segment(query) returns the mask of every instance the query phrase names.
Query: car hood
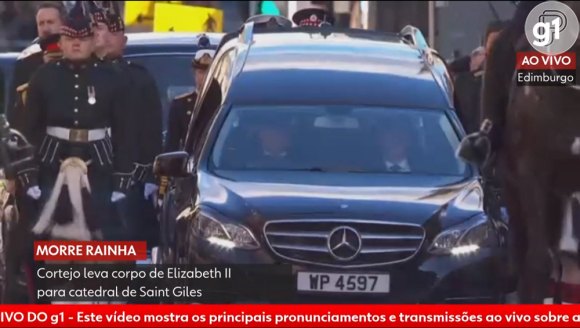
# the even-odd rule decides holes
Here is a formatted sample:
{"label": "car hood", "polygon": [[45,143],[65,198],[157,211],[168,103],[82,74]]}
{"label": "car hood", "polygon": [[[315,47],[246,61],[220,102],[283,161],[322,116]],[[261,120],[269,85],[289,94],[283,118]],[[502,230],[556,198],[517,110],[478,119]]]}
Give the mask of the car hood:
{"label": "car hood", "polygon": [[241,172],[221,171],[214,175],[200,172],[199,179],[200,194],[197,203],[212,208],[234,220],[245,220],[258,217],[265,221],[292,218],[356,218],[403,222],[423,225],[429,219],[444,214],[450,224],[457,220],[472,216],[482,211],[477,208],[463,208],[454,205],[459,194],[478,185],[476,179],[463,177],[453,177],[397,175],[381,174],[292,172]]}

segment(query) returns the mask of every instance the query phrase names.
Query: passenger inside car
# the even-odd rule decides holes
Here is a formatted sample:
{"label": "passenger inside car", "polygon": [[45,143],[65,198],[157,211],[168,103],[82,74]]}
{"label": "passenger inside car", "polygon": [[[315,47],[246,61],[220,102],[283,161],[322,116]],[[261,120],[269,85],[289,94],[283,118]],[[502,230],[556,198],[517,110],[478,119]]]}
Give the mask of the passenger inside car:
{"label": "passenger inside car", "polygon": [[389,172],[396,173],[408,173],[414,171],[419,165],[417,158],[411,155],[411,134],[410,127],[407,125],[395,124],[391,122],[385,122],[378,130],[378,142],[380,147],[382,164],[384,169]]}
{"label": "passenger inside car", "polygon": [[459,141],[446,115],[442,112],[429,110],[393,109],[370,107],[337,107],[266,106],[255,108],[233,108],[227,118],[213,148],[212,163],[215,169],[236,170],[288,170],[354,172],[360,173],[389,174],[397,173],[437,175],[465,175],[466,166],[456,159],[454,153]]}
{"label": "passenger inside car", "polygon": [[269,115],[265,116],[261,115],[259,119],[253,121],[248,130],[245,131],[246,138],[250,138],[250,142],[258,143],[259,144],[251,148],[254,150],[246,148],[246,154],[253,154],[247,161],[247,167],[251,168],[272,169],[288,167],[290,164],[292,154],[290,152],[291,141],[290,130],[290,124],[285,118],[278,115]]}

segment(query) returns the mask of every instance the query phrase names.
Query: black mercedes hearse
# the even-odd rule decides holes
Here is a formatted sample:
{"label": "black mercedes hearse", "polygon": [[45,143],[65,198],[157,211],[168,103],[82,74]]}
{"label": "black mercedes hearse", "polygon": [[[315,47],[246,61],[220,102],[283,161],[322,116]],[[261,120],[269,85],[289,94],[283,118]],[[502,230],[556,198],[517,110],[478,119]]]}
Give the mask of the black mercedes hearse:
{"label": "black mercedes hearse", "polygon": [[[217,53],[197,102],[184,151],[159,155],[154,165],[156,174],[173,178],[164,203],[160,247],[155,251],[154,262],[169,264],[292,264],[293,297],[288,303],[501,303],[505,292],[499,284],[504,279],[506,224],[495,196],[481,183],[476,169],[456,159],[454,153],[464,132],[453,108],[453,93],[446,68],[431,51],[420,32],[410,26],[397,34],[327,27],[301,27],[289,29],[253,29],[253,23],[247,23],[237,37],[225,43]],[[405,144],[406,159],[395,169],[383,155],[387,146],[399,149]],[[246,302],[267,301],[258,296]],[[396,130],[402,134],[386,136]]]}

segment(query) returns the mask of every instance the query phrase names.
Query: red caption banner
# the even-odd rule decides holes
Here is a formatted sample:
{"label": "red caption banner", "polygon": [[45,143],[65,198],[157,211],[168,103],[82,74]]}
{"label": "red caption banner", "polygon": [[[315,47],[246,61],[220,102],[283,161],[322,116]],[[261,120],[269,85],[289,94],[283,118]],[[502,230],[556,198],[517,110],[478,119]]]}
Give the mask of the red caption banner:
{"label": "red caption banner", "polygon": [[410,305],[241,305],[46,305],[8,305],[2,307],[0,313],[0,327],[7,327],[189,327],[371,327],[384,327],[388,326],[409,327],[580,327],[580,312],[576,306],[536,305],[459,306],[441,305],[430,306]]}
{"label": "red caption banner", "polygon": [[103,262],[118,261],[138,261],[147,259],[147,249],[146,242],[134,241],[136,242],[111,242],[89,241],[34,241],[34,261],[88,261]]}

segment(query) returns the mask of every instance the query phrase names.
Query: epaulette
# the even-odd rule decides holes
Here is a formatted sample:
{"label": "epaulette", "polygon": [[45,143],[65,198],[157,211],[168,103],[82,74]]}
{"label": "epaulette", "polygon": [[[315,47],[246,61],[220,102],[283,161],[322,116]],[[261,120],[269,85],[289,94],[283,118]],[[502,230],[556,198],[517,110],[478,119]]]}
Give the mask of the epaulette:
{"label": "epaulette", "polygon": [[27,90],[28,86],[28,83],[25,83],[25,84],[18,86],[16,90],[20,93]]}
{"label": "epaulette", "polygon": [[17,60],[21,60],[26,58],[32,55],[37,54],[42,54],[42,50],[38,44],[33,44],[22,51]]}
{"label": "epaulette", "polygon": [[188,92],[190,93],[186,93],[175,97],[174,100],[180,100],[188,97],[193,96],[193,94],[196,92]]}

